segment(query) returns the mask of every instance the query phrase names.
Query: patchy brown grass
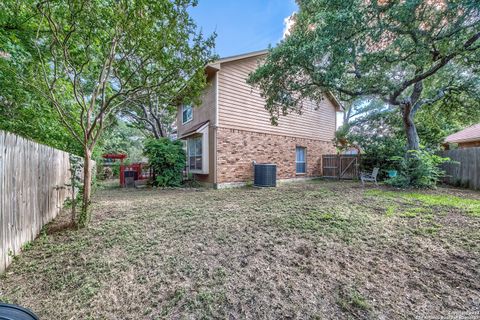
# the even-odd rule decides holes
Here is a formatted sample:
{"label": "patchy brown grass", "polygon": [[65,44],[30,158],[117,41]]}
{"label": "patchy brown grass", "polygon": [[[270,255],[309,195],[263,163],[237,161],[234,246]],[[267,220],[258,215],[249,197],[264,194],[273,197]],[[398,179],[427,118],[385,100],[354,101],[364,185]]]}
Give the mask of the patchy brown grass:
{"label": "patchy brown grass", "polygon": [[[108,189],[99,191],[95,197],[93,223],[85,230],[65,230],[40,236],[13,264],[0,280],[0,300],[24,305],[38,313],[42,319],[200,319],[217,318],[240,319],[394,319],[467,315],[474,319],[480,307],[480,218],[474,212],[480,197],[478,193],[453,189],[413,193],[361,188],[357,183],[317,181],[305,184],[294,184],[274,189],[200,190],[178,191]],[[456,199],[469,199],[465,204],[460,203]]]}

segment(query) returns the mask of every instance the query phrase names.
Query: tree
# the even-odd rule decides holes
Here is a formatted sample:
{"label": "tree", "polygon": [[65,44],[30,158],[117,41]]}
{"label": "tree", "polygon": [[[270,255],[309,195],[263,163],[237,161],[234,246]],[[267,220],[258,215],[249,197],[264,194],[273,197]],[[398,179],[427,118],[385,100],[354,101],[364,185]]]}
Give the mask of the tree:
{"label": "tree", "polygon": [[343,110],[344,108],[343,117],[343,123],[347,124],[355,120],[356,118],[361,117],[375,111],[380,110],[386,107],[383,102],[373,97],[361,97],[359,98],[352,99],[348,101],[343,101]]}
{"label": "tree", "polygon": [[[198,72],[199,81],[193,81],[189,78],[179,78],[174,86],[167,88],[161,92],[148,92],[144,99],[140,99],[122,109],[122,114],[128,117],[136,127],[157,139],[165,137],[170,137],[174,130],[177,111],[177,107],[180,102],[195,104],[201,103],[200,97],[206,85],[205,78]],[[187,62],[179,61],[178,69],[184,69],[186,73],[195,73],[201,70],[205,67],[205,60],[198,59]],[[214,60],[214,55],[209,58]]]}
{"label": "tree", "polygon": [[[382,107],[372,108],[365,106],[369,111],[353,119],[344,127],[337,131],[337,136],[348,142],[347,145],[358,146],[362,151],[362,167],[366,170],[370,170],[375,167],[386,169],[396,167],[392,159],[397,158],[405,154],[408,148],[401,115],[396,111],[395,107],[389,107],[382,103]],[[440,150],[445,137],[466,127],[480,122],[480,100],[473,101],[465,100],[463,96],[450,95],[447,99],[438,102],[429,107],[419,110],[416,116],[418,124],[418,133],[423,147],[429,152]],[[414,161],[405,160],[409,163],[417,163]],[[421,153],[414,153],[414,155],[424,155]],[[369,103],[376,104],[373,100]]]}
{"label": "tree", "polygon": [[141,162],[143,158],[144,141],[146,137],[141,131],[127,121],[123,120],[121,117],[117,117],[116,121],[110,126],[106,128],[98,147],[100,148],[103,154],[109,154],[120,153],[128,155],[128,161],[135,162]]}
{"label": "tree", "polygon": [[[201,94],[206,86],[206,78],[200,71],[205,67],[206,63],[217,58],[213,55],[207,55],[208,60],[204,59],[176,60],[171,62],[179,64],[175,66],[185,74],[192,74],[196,77],[178,77],[170,86],[162,88],[162,90],[158,91],[147,89],[146,93],[143,99],[138,99],[122,109],[121,113],[129,119],[136,127],[157,139],[171,136],[175,128],[177,109],[178,103],[199,103]],[[217,36],[214,33],[210,39],[211,42]]]}
{"label": "tree", "polygon": [[50,103],[44,93],[40,91],[38,84],[39,63],[34,44],[36,33],[38,29],[35,20],[36,11],[31,1],[3,1],[0,5],[0,129],[15,133],[38,142],[75,154],[82,154],[81,145],[73,140],[62,124],[56,111],[51,108]]}
{"label": "tree", "polygon": [[138,101],[137,103],[130,105],[122,110],[122,114],[128,117],[136,127],[157,139],[165,137],[169,137],[173,130],[177,108],[175,104],[176,99],[171,99],[171,101],[162,101],[159,95],[152,94],[143,101]]}
{"label": "tree", "polygon": [[[0,101],[0,129],[17,134],[21,136],[72,154],[78,155],[82,155],[82,147],[77,141],[72,139],[70,134],[63,125],[57,113],[53,110],[47,101],[33,92],[27,93],[19,88],[19,92],[24,93],[17,99]],[[0,96],[5,97],[6,92],[3,89]],[[4,82],[0,80],[0,89]]]}
{"label": "tree", "polygon": [[[418,123],[418,133],[423,146],[431,151],[440,149],[445,137],[466,127],[480,122],[480,97],[476,98],[474,95],[468,98],[474,98],[477,100],[469,99],[465,100],[463,96],[451,95],[447,98],[419,111],[416,116]],[[401,115],[392,107],[382,104],[383,107],[379,106],[373,108],[367,105],[364,109],[370,109],[369,111],[360,115],[348,123],[348,129],[345,133],[347,140],[354,143],[359,144],[362,149],[368,149],[373,140],[382,140],[385,136],[398,141],[393,144],[400,146],[406,151],[407,147],[406,143],[406,138]],[[370,101],[374,105],[379,102]]]}
{"label": "tree", "polygon": [[[82,207],[78,222],[80,226],[85,226],[89,219],[88,209],[90,202],[92,174],[91,160],[93,151],[105,127],[120,108],[147,99],[152,92],[159,95],[176,90],[182,90],[182,85],[200,86],[206,83],[202,68],[196,69],[192,66],[203,65],[210,61],[214,38],[210,37],[205,39],[188,14],[188,6],[197,4],[195,0],[139,0],[135,1],[99,0],[83,0],[61,1],[45,0],[38,3],[37,8],[40,14],[36,44],[41,62],[44,90],[53,106],[58,113],[62,122],[74,139],[80,143],[83,149],[84,165],[84,182]],[[48,33],[40,32],[47,28]]]}
{"label": "tree", "polygon": [[414,117],[419,110],[453,95],[468,95],[480,89],[478,72],[480,45],[480,14],[477,0],[450,1],[446,0],[409,0],[405,1],[373,0],[354,1],[332,0],[303,0],[298,2],[300,9],[295,18],[295,24],[290,35],[276,47],[270,50],[265,62],[249,78],[250,83],[259,87],[266,98],[266,107],[270,112],[274,121],[280,110],[284,114],[294,111],[301,111],[303,99],[321,100],[325,91],[331,91],[344,100],[362,97],[373,97],[381,99],[384,103],[400,111],[409,149],[419,149],[419,139]]}

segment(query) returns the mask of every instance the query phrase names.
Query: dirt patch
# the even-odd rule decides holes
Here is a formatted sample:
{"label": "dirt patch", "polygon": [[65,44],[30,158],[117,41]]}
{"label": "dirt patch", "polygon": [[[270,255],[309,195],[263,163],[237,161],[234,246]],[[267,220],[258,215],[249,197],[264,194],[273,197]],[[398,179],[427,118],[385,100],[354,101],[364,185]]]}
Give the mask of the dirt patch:
{"label": "dirt patch", "polygon": [[[480,307],[480,231],[480,219],[457,207],[428,205],[415,199],[383,195],[354,183],[326,181],[291,185],[275,189],[193,190],[101,190],[95,195],[94,218],[89,228],[82,230],[64,230],[38,238],[29,249],[21,255],[0,280],[0,300],[18,303],[34,310],[44,319],[182,319],[186,318],[273,319],[399,319],[474,314]],[[477,194],[467,191],[442,189],[425,193],[477,199]]]}

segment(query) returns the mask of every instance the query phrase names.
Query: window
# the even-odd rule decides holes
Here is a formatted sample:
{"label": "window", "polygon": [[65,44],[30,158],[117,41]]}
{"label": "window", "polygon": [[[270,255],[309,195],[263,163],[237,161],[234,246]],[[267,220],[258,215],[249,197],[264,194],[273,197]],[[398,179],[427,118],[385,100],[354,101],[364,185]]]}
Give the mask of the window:
{"label": "window", "polygon": [[194,138],[188,139],[187,145],[188,157],[188,166],[190,170],[202,170],[202,137],[198,137]]}
{"label": "window", "polygon": [[191,121],[192,121],[193,117],[193,110],[192,106],[186,105],[185,104],[182,108],[182,124],[185,124]]}
{"label": "window", "polygon": [[306,148],[302,147],[296,147],[296,173],[299,174],[305,174],[306,172]]}

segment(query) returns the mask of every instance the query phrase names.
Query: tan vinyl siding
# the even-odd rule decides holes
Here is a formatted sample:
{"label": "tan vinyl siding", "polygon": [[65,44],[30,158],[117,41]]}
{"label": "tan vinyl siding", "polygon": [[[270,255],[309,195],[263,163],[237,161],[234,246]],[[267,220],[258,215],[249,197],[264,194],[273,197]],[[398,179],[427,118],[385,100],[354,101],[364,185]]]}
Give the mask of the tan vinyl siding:
{"label": "tan vinyl siding", "polygon": [[215,75],[208,79],[208,84],[201,98],[202,102],[200,106],[195,106],[193,109],[193,120],[185,124],[182,123],[182,106],[179,106],[177,114],[177,125],[178,137],[182,138],[184,134],[188,132],[193,128],[206,121],[209,121],[208,153],[209,155],[209,174],[200,174],[196,175],[196,179],[200,182],[204,182],[211,184],[215,183],[216,161],[215,149],[216,139],[216,131],[215,127],[216,119],[216,86],[217,76]]}
{"label": "tan vinyl siding", "polygon": [[204,92],[201,98],[202,102],[200,106],[195,106],[193,109],[193,120],[185,124],[182,123],[182,106],[178,106],[177,119],[178,137],[182,137],[184,133],[188,132],[192,128],[206,121],[210,121],[210,126],[214,126],[215,122],[216,114],[215,108],[216,106],[215,102],[216,98],[216,81],[217,77],[215,76],[209,80],[207,87]]}
{"label": "tan vinyl siding", "polygon": [[283,135],[328,141],[333,139],[336,128],[336,109],[332,102],[327,98],[320,102],[318,108],[311,102],[304,103],[303,111],[301,115],[293,113],[285,117],[281,116],[277,127],[271,125],[269,113],[265,109],[265,100],[260,96],[260,92],[246,83],[249,74],[255,70],[258,65],[259,57],[254,57],[220,64],[222,69],[218,72],[219,108],[219,127]]}

